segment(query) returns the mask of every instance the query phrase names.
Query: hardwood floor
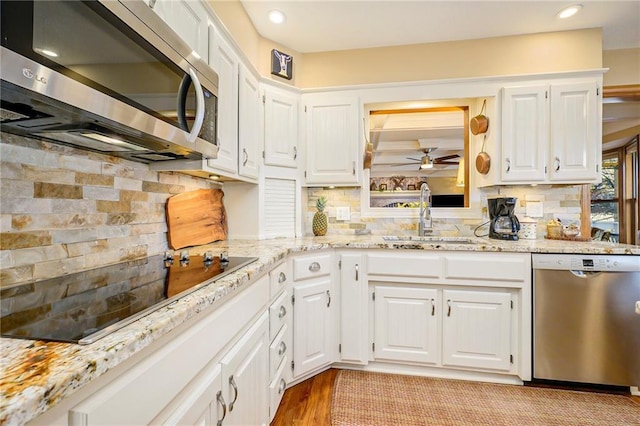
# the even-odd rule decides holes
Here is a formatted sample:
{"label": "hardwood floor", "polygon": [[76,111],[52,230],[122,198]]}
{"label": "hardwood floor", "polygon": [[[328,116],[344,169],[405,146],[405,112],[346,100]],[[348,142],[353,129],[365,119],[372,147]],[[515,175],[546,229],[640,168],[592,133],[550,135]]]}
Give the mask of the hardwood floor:
{"label": "hardwood floor", "polygon": [[[339,370],[335,369],[330,369],[294,386],[287,390],[284,395],[276,415],[270,426],[294,426],[310,425],[317,426],[330,425],[331,402],[335,379]],[[636,403],[640,404],[640,396],[630,396]]]}
{"label": "hardwood floor", "polygon": [[284,394],[276,415],[270,426],[314,425],[315,426],[330,425],[331,400],[336,376],[339,370],[335,369],[330,369],[288,389]]}

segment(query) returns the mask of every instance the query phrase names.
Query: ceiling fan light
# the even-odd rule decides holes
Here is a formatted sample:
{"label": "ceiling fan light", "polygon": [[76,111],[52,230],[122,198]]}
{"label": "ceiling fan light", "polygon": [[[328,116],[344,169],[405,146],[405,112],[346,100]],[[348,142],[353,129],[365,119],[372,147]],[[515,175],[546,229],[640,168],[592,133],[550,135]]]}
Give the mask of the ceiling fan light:
{"label": "ceiling fan light", "polygon": [[421,161],[420,168],[421,169],[428,169],[433,168],[433,163],[428,155],[424,155]]}

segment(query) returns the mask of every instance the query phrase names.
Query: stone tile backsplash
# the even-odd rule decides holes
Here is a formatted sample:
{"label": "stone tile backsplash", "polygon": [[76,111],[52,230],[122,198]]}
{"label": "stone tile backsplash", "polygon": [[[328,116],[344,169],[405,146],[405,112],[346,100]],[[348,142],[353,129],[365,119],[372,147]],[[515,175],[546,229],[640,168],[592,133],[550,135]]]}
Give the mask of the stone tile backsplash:
{"label": "stone tile backsplash", "polygon": [[[328,200],[326,209],[329,219],[328,235],[360,235],[364,234],[379,235],[412,235],[417,233],[417,219],[395,218],[366,218],[361,216],[360,201],[360,188],[308,188],[306,194],[306,203],[303,203],[303,229],[306,236],[312,236],[311,225],[317,198],[324,195]],[[481,205],[486,207],[488,198],[501,197],[515,197],[519,199],[515,212],[519,218],[525,217],[525,207],[523,202],[528,195],[541,196],[544,200],[544,217],[536,218],[538,239],[545,236],[545,223],[552,218],[559,218],[564,222],[580,222],[580,185],[548,185],[522,186],[508,186],[481,188]],[[484,211],[481,219],[463,219],[459,218],[433,219],[434,235],[453,236],[472,236],[477,226],[488,220],[488,214]],[[349,221],[336,221],[336,207],[350,206],[351,217]],[[488,227],[479,230],[481,235],[488,233]]]}
{"label": "stone tile backsplash", "polygon": [[176,194],[196,189],[209,188],[213,185],[205,180],[180,174],[160,173],[150,170],[147,165],[14,135],[2,133],[0,147],[0,287],[35,280],[40,280],[119,262],[160,254],[167,249],[165,206],[167,198]]}

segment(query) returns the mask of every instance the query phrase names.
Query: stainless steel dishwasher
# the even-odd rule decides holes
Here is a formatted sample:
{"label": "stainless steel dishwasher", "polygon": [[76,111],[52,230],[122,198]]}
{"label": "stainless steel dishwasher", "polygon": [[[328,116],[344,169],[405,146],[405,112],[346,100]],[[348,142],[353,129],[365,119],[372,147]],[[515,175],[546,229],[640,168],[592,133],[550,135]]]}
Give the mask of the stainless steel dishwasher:
{"label": "stainless steel dishwasher", "polygon": [[540,379],[623,386],[638,386],[640,382],[640,256],[610,255],[533,254],[533,378]]}

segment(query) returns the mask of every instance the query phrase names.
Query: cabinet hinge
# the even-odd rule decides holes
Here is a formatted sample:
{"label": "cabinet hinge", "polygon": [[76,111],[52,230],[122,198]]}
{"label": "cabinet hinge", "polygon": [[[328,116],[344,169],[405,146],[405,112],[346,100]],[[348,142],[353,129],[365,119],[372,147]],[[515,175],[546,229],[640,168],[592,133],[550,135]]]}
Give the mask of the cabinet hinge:
{"label": "cabinet hinge", "polygon": [[340,343],[338,349],[339,353],[341,353],[341,345]]}
{"label": "cabinet hinge", "polygon": [[338,264],[339,269],[341,269],[342,261],[340,260]]}
{"label": "cabinet hinge", "polygon": [[304,109],[305,114],[307,111],[307,107],[305,104]]}
{"label": "cabinet hinge", "polygon": [[512,299],[510,302],[510,308],[513,309],[514,309],[514,303]]}
{"label": "cabinet hinge", "polygon": [[262,99],[263,104],[267,103],[266,102],[266,99],[264,95],[263,94]]}
{"label": "cabinet hinge", "polygon": [[600,165],[596,164],[596,172],[599,173],[599,166]]}
{"label": "cabinet hinge", "polygon": [[307,171],[304,172],[304,176],[306,179],[307,175]]}
{"label": "cabinet hinge", "polygon": [[292,359],[291,364],[291,370],[293,371],[295,367],[295,363]]}
{"label": "cabinet hinge", "polygon": [[372,351],[375,352],[375,342],[372,342]]}
{"label": "cabinet hinge", "polygon": [[372,295],[372,300],[375,301],[375,292],[373,292]]}
{"label": "cabinet hinge", "polygon": [[545,99],[548,99],[548,91],[545,91]]}
{"label": "cabinet hinge", "polygon": [[510,356],[510,363],[513,364],[514,362],[514,358],[512,354]]}
{"label": "cabinet hinge", "polygon": [[596,89],[596,93],[599,97],[599,87],[597,87]]}
{"label": "cabinet hinge", "polygon": [[263,149],[262,154],[262,158],[265,159],[266,157],[265,151]]}
{"label": "cabinet hinge", "polygon": [[547,166],[545,166],[544,169],[544,173],[547,174]]}
{"label": "cabinet hinge", "polygon": [[294,304],[295,302],[295,295],[292,295],[291,298],[291,303]]}

